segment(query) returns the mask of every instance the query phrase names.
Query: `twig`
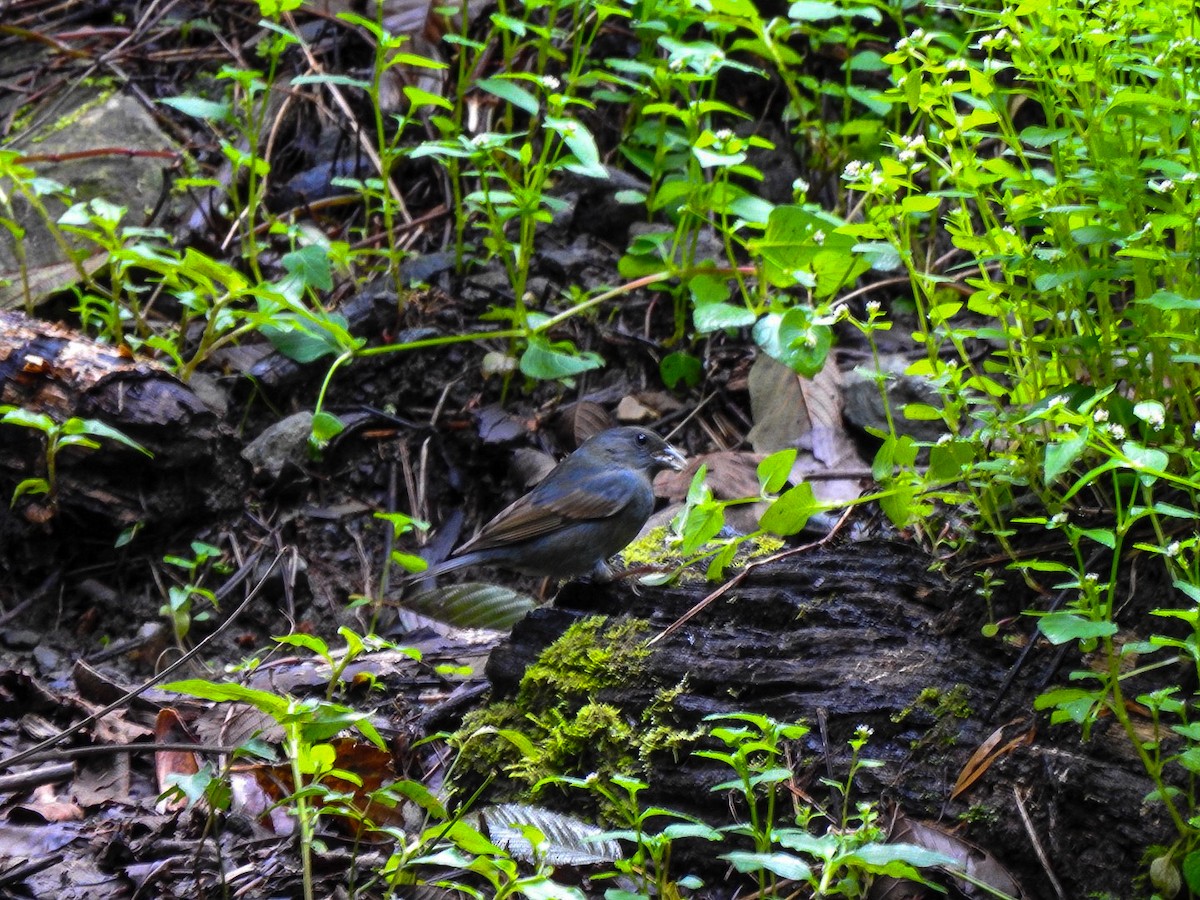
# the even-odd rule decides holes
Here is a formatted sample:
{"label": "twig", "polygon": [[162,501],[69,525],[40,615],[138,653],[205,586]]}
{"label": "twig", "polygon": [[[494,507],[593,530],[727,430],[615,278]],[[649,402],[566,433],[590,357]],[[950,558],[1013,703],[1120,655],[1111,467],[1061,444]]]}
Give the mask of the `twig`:
{"label": "twig", "polygon": [[[91,725],[165,679],[191,661],[211,642],[224,633],[258,595],[284,555],[284,551],[279,551],[259,581],[242,602],[222,624],[193,648],[163,670],[92,715],[27,749],[0,761],[0,771],[7,770],[37,754],[56,746],[59,742]],[[257,553],[247,563],[259,558]]]}
{"label": "twig", "polygon": [[132,742],[125,744],[102,744],[65,748],[57,748],[31,755],[24,762],[31,763],[60,760],[69,760],[97,756],[131,754],[146,752],[186,752],[220,754],[231,754],[243,748],[235,746],[219,745],[191,742]]}
{"label": "twig", "polygon": [[848,507],[828,534],[818,540],[802,546],[790,549],[750,563],[726,583],[696,604],[682,616],[648,642],[648,647],[668,637],[721,596],[742,582],[752,571],[760,566],[772,563],[794,555],[812,550],[829,542],[840,530],[847,520],[854,507]]}
{"label": "twig", "polygon": [[1062,887],[1054,873],[1024,803],[1023,799],[1017,786],[1013,784],[1012,789],[1018,812],[1021,818],[1038,859],[1055,892],[1056,896],[1061,900],[1065,900],[1066,896]]}

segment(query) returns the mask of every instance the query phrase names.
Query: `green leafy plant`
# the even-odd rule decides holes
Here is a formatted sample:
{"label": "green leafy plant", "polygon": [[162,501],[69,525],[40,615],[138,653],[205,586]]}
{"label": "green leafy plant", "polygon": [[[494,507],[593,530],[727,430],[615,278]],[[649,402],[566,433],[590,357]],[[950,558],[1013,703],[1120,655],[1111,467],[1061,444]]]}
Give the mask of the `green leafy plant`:
{"label": "green leafy plant", "polygon": [[[1020,529],[1050,528],[1066,542],[1066,556],[1016,560],[1012,565],[1033,586],[1050,576],[1062,607],[1036,612],[1040,634],[1055,644],[1074,644],[1100,661],[1037,700],[1055,723],[1075,723],[1086,739],[1100,715],[1117,719],[1155,787],[1152,797],[1175,823],[1179,840],[1154,859],[1157,874],[1170,870],[1200,892],[1196,792],[1171,786],[1173,770],[1190,786],[1195,770],[1193,728],[1182,685],[1157,679],[1171,658],[1195,662],[1194,639],[1168,635],[1152,622],[1122,622],[1117,601],[1129,559],[1148,558],[1164,566],[1177,593],[1151,613],[1193,630],[1200,583],[1192,549],[1200,498],[1194,428],[1200,385],[1196,336],[1200,328],[1194,219],[1200,208],[1196,142],[1186,84],[1200,61],[1190,30],[1170,3],[1102,2],[973,9],[961,28],[910,29],[881,60],[892,69],[889,99],[907,112],[891,134],[891,154],[849,161],[842,175],[860,222],[840,230],[862,241],[890,246],[911,285],[914,338],[925,354],[909,371],[938,385],[942,407],[915,406],[903,412],[914,418],[943,418],[949,435],[930,451],[929,469],[915,472],[917,445],[893,439],[882,451],[875,470],[912,499],[884,508],[900,524],[939,514],[931,500],[941,498],[973,511],[981,526],[1012,553],[1012,539]],[[1150,740],[1129,717],[1128,686],[1133,678],[1155,726]],[[952,249],[934,250],[943,229]],[[1149,637],[1130,641],[1127,626]]]}
{"label": "green leafy plant", "polygon": [[748,840],[753,849],[730,850],[720,854],[737,872],[754,877],[760,897],[782,896],[784,880],[793,892],[797,883],[806,887],[814,897],[867,897],[873,878],[884,875],[928,884],[921,870],[937,867],[958,868],[951,858],[915,845],[888,842],[872,803],[851,803],[852,789],[857,772],[880,764],[861,755],[871,731],[860,727],[849,741],[851,753],[844,781],[824,781],[841,799],[841,808],[828,811],[794,797],[790,808],[782,809],[779,803],[794,775],[787,763],[787,746],[802,739],[809,731],[801,724],[788,725],[754,713],[709,716],[711,738],[724,748],[695,750],[692,756],[721,763],[734,777],[711,787],[714,792],[731,793],[738,801],[730,807],[744,810],[745,820],[719,828],[681,812],[643,804],[639,796],[649,785],[626,775],[604,779],[594,773],[586,777],[558,776],[542,782],[587,791],[602,799],[605,815],[619,825],[603,835],[631,843],[635,850],[617,863],[608,877],[626,876],[635,888],[611,888],[604,893],[607,900],[681,896],[681,891],[703,887],[696,876],[676,877],[671,871],[672,848],[676,841],[698,839],[713,842]]}
{"label": "green leafy plant", "polygon": [[367,715],[335,703],[289,698],[235,684],[220,684],[194,679],[164,684],[165,689],[216,702],[238,702],[247,704],[273,719],[284,731],[282,751],[291,768],[293,793],[281,802],[289,806],[295,813],[303,873],[304,895],[307,900],[313,899],[312,855],[320,846],[316,836],[317,821],[325,804],[341,804],[345,798],[328,784],[329,779],[336,778],[353,785],[361,786],[362,780],[357,774],[336,767],[337,751],[328,741],[343,730],[353,729],[383,751],[386,745]]}
{"label": "green leafy plant", "polygon": [[613,872],[601,874],[598,878],[614,879],[623,876],[632,881],[635,889],[611,888],[605,891],[605,900],[631,900],[635,898],[679,896],[680,891],[700,888],[704,883],[696,876],[675,877],[671,869],[671,853],[674,842],[685,839],[722,840],[722,833],[695,817],[662,807],[644,805],[640,795],[650,785],[638,779],[619,774],[606,781],[593,773],[585,778],[562,776],[546,779],[535,786],[535,790],[548,785],[568,786],[595,794],[604,802],[607,817],[615,821],[618,827],[601,833],[597,839],[613,839],[629,842],[634,848],[630,855],[615,862]]}
{"label": "green leafy plant", "polygon": [[59,455],[64,449],[72,447],[88,450],[100,449],[99,439],[114,441],[149,456],[154,454],[118,430],[97,420],[71,417],[59,424],[48,415],[4,404],[0,409],[0,423],[21,427],[40,432],[44,441],[43,454],[45,477],[31,477],[20,482],[14,490],[10,505],[25,495],[46,495],[52,509],[57,505],[58,465]]}
{"label": "green leafy plant", "polygon": [[[205,621],[211,617],[210,607],[215,610],[218,606],[216,594],[202,584],[209,573],[228,574],[232,569],[223,560],[223,553],[219,548],[202,541],[193,541],[190,546],[193,555],[189,557],[170,555],[163,558],[165,563],[184,572],[184,583],[167,586],[167,601],[159,611],[170,621],[176,642],[181,645],[189,633],[193,623]],[[197,612],[196,605],[199,600],[207,607]]]}

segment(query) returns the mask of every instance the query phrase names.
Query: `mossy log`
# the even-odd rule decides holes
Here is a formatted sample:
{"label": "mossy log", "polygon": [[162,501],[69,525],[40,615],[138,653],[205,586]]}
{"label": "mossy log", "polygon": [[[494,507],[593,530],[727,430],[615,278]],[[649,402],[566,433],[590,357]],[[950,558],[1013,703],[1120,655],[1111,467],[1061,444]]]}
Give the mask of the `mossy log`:
{"label": "mossy log", "polygon": [[[853,786],[856,798],[878,800],[973,842],[1007,868],[1029,897],[1133,896],[1133,880],[1146,870],[1142,855],[1151,843],[1171,840],[1172,828],[1160,808],[1143,802],[1151,787],[1127,742],[1112,723],[1102,722],[1084,743],[1076,730],[1034,719],[1032,700],[1050,654],[1042,654],[1019,676],[990,721],[983,720],[1018,652],[980,634],[983,610],[969,590],[938,573],[928,556],[907,544],[867,542],[828,548],[763,566],[669,637],[655,645],[634,676],[599,690],[595,699],[618,707],[634,723],[669,690],[683,688],[673,698],[673,717],[681,729],[693,728],[707,715],[749,711],[811,726],[807,737],[792,749],[796,788],[822,803],[833,799],[821,779],[845,779],[849,756],[847,741],[861,724],[874,730],[864,753],[884,765],[860,770]],[[498,703],[512,703],[527,667],[573,623],[597,613],[645,618],[652,624],[648,636],[674,622],[709,591],[703,584],[659,589],[573,584],[563,589],[553,605],[531,613],[491,655],[487,671]],[[698,815],[714,825],[729,822],[729,797],[710,788],[733,775],[703,759],[659,753],[643,777],[651,784],[650,801]],[[952,789],[971,756],[1003,724],[1001,745],[1024,733],[956,798]],[[717,851],[707,844],[692,864],[712,870]]]}

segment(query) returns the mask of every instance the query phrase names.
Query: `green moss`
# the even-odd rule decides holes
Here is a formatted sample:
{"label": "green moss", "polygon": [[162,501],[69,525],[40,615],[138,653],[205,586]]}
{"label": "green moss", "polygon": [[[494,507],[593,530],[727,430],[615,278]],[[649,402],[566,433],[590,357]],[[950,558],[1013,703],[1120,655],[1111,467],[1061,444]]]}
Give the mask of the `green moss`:
{"label": "green moss", "polygon": [[996,825],[1000,820],[999,811],[989,806],[973,805],[958,816],[958,821],[968,824],[976,824],[991,827]]}
{"label": "green moss", "polygon": [[[673,568],[683,561],[675,551],[676,544],[669,540],[672,531],[666,526],[659,526],[650,530],[640,539],[626,547],[620,554],[625,565],[631,567],[646,567]],[[741,542],[730,566],[735,569],[742,567],[755,559],[776,553],[785,546],[785,542],[776,536],[762,534]],[[691,574],[696,575],[703,574],[703,568],[698,565]]]}
{"label": "green moss", "polygon": [[674,703],[684,685],[661,690],[636,717],[599,697],[600,692],[618,692],[626,685],[642,682],[649,651],[645,645],[649,626],[642,620],[611,621],[602,616],[577,622],[538,657],[525,673],[515,700],[495,703],[467,715],[450,742],[464,752],[459,762],[477,777],[503,772],[515,782],[529,786],[553,775],[585,776],[590,773],[640,775],[648,771],[650,756],[660,752],[677,752],[697,739],[701,732],[681,730],[672,723]]}
{"label": "green moss", "polygon": [[518,695],[518,704],[535,709],[572,697],[587,697],[602,689],[617,687],[641,674],[650,652],[645,644],[649,626],[645,620],[629,619],[610,624],[606,617],[594,616],[574,624],[557,640],[542,652],[537,661],[529,667],[523,677]]}
{"label": "green moss", "polygon": [[[98,92],[61,116],[33,138],[34,143],[41,143],[48,139],[54,134],[62,131],[74,124],[93,109],[106,103],[117,90],[116,85],[109,79],[92,79],[84,83],[88,87],[94,89]],[[31,123],[25,120],[19,123],[14,122],[14,126],[22,128]],[[36,113],[37,108],[29,108],[30,115]]]}
{"label": "green moss", "polygon": [[971,714],[971,708],[969,702],[969,690],[965,685],[957,684],[948,690],[932,687],[923,689],[907,707],[892,716],[893,722],[899,724],[908,718],[914,711],[921,709],[929,711],[935,719],[940,720],[950,717],[960,719],[968,718]]}

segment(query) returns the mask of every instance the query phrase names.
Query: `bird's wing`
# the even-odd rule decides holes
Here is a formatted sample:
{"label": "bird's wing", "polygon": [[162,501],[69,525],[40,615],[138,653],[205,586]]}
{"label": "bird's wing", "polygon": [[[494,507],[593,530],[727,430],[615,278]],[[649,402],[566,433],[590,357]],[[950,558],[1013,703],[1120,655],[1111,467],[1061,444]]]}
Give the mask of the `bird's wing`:
{"label": "bird's wing", "polygon": [[638,489],[638,474],[607,470],[578,478],[565,490],[548,486],[546,490],[536,488],[503,510],[484,526],[480,533],[455,551],[455,556],[468,552],[516,543],[549,534],[573,522],[601,519],[616,515],[628,504]]}

